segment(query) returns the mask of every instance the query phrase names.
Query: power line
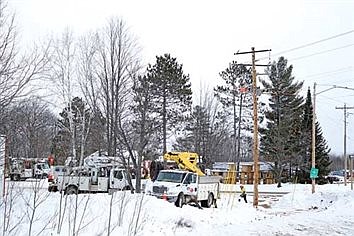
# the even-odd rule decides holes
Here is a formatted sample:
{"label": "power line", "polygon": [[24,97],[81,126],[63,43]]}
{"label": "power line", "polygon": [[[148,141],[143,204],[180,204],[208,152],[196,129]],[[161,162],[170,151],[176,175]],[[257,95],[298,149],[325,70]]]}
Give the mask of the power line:
{"label": "power line", "polygon": [[291,49],[285,50],[275,54],[273,55],[275,56],[286,53],[300,49],[310,46],[326,41],[343,36],[349,34],[353,33],[354,31],[354,29],[343,33],[341,33],[336,35],[323,39],[310,43],[296,47]]}
{"label": "power line", "polygon": [[[314,74],[309,74],[311,75],[296,77],[299,78],[305,78],[316,77],[329,76],[333,74],[342,73],[350,71],[353,69],[353,66],[348,66],[350,67],[345,67],[330,71],[323,72]],[[320,85],[319,83],[318,85]]]}
{"label": "power line", "polygon": [[291,59],[289,59],[289,61],[293,61],[306,58],[321,54],[322,54],[333,51],[349,47],[354,46],[354,44],[350,44],[348,45],[347,45],[339,47],[336,48],[323,51],[322,51],[315,53],[303,56]]}
{"label": "power line", "polygon": [[[272,56],[272,57],[280,55],[286,53],[301,49],[307,47],[320,43],[333,39],[349,34],[354,33],[354,29],[343,33],[342,33],[332,36],[326,38],[313,42],[302,45],[297,47],[282,51],[273,55]],[[265,57],[258,59],[258,61],[261,60],[268,59],[268,57]]]}

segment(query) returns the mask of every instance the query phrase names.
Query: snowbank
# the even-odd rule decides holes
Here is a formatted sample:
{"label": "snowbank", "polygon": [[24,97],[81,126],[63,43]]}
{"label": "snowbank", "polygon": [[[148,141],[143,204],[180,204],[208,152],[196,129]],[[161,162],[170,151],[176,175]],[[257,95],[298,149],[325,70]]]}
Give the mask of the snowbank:
{"label": "snowbank", "polygon": [[[103,194],[81,194],[77,196],[65,196],[61,199],[60,193],[50,193],[46,191],[46,183],[41,181],[40,190],[36,196],[32,193],[36,183],[26,181],[12,185],[11,193],[8,197],[7,213],[11,204],[10,220],[6,235],[28,235],[33,204],[33,199],[38,200],[32,224],[32,235],[73,235],[73,228],[77,229],[76,235],[107,235],[109,222],[109,217],[111,213],[110,230],[112,235],[257,235],[323,235],[331,233],[331,235],[353,235],[354,223],[354,191],[350,191],[350,186],[336,185],[330,185],[316,186],[316,193],[311,195],[311,185],[301,185],[285,184],[282,188],[278,188],[274,185],[259,185],[260,203],[258,208],[254,208],[252,204],[252,194],[253,186],[247,185],[246,189],[249,194],[247,204],[238,200],[239,193],[223,193],[218,203],[218,208],[205,209],[201,210],[193,206],[176,207],[171,203],[142,194],[130,194],[130,192],[118,192],[113,195]],[[76,215],[76,222],[74,221],[76,201],[78,208]],[[1,204],[1,213],[5,211],[4,204]],[[267,195],[270,191],[275,195]],[[110,203],[112,203],[112,209],[110,212]],[[65,216],[60,219],[59,215]]]}

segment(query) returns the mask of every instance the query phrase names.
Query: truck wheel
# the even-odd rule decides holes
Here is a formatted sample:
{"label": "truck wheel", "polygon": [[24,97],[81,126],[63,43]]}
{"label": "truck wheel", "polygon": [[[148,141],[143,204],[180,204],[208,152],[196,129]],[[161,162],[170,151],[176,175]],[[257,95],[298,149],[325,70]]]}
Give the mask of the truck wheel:
{"label": "truck wheel", "polygon": [[78,194],[78,190],[77,187],[73,186],[70,186],[66,188],[65,193],[65,194],[69,195],[74,194]]}
{"label": "truck wheel", "polygon": [[180,193],[178,196],[176,203],[175,201],[175,206],[178,207],[182,208],[182,207],[185,202],[185,198],[183,193]]}
{"label": "truck wheel", "polygon": [[20,181],[20,175],[16,174],[14,175],[13,176],[13,180],[16,181]]}
{"label": "truck wheel", "polygon": [[211,207],[214,201],[214,197],[212,193],[209,193],[207,201],[207,206],[205,207],[210,208]]}
{"label": "truck wheel", "polygon": [[122,191],[126,191],[131,189],[130,186],[127,186],[123,187]]}

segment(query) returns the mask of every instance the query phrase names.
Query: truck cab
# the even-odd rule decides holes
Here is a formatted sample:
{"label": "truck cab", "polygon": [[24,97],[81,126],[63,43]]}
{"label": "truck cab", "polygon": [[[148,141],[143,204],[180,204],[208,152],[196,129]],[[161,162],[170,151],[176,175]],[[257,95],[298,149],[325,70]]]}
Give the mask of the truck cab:
{"label": "truck cab", "polygon": [[[114,168],[110,173],[110,188],[116,190],[126,190],[130,189],[130,187],[128,181],[128,173],[125,169],[121,168]],[[132,181],[134,180],[134,176],[131,176]],[[134,183],[133,184],[134,186]]]}

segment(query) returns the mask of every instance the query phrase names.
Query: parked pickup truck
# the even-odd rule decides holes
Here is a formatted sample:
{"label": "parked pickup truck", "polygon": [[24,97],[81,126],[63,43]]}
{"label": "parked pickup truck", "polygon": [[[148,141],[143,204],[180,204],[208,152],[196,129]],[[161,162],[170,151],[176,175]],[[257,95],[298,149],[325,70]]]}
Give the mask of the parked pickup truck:
{"label": "parked pickup truck", "polygon": [[219,189],[220,177],[216,176],[199,176],[195,173],[183,170],[161,170],[158,175],[156,180],[152,183],[147,193],[157,197],[162,198],[174,203],[177,207],[181,207],[185,204],[192,203],[196,203],[199,207],[199,202],[202,207],[210,208],[213,204],[216,208],[216,201],[219,197]]}

